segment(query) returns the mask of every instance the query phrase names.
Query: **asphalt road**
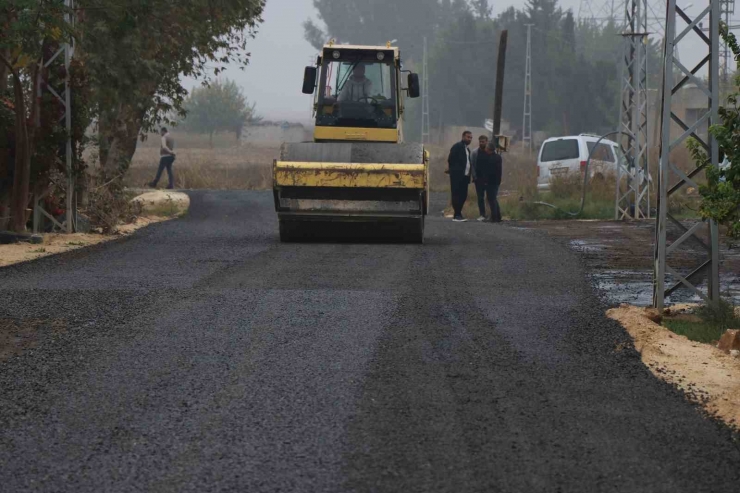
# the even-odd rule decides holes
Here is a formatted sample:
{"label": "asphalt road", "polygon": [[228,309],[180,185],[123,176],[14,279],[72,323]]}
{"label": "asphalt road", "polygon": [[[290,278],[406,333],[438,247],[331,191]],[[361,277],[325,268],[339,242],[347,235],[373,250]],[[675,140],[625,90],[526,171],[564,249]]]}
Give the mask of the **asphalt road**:
{"label": "asphalt road", "polygon": [[640,362],[624,331],[606,318],[578,257],[551,239],[500,225],[451,222],[438,217],[429,218],[426,245],[279,244],[271,193],[193,193],[191,214],[181,220],[157,225],[119,242],[0,270],[0,319],[37,328],[34,346],[0,363],[0,489],[4,492],[211,492],[337,492],[341,491],[416,492],[739,492],[740,452],[728,430],[703,416],[677,392],[655,378]]}

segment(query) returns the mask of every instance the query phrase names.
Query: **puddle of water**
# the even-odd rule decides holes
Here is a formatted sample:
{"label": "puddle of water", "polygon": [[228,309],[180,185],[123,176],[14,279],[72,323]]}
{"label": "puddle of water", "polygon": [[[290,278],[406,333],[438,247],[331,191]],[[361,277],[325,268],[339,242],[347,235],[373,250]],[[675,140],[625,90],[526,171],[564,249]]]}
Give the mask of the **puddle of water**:
{"label": "puddle of water", "polygon": [[652,304],[652,276],[646,273],[637,271],[609,270],[593,273],[591,276],[598,290],[604,294],[610,304],[619,304],[626,303],[638,306],[648,306]]}
{"label": "puddle of water", "polygon": [[595,252],[602,251],[606,249],[606,244],[594,243],[589,241],[583,240],[571,240],[569,244],[571,248],[583,253],[590,253]]}
{"label": "puddle of water", "polygon": [[[627,303],[637,306],[652,306],[652,272],[617,270],[604,270],[591,275],[596,286],[606,297],[610,304],[617,304]],[[732,301],[735,305],[740,305],[740,277],[726,277],[721,280],[721,289],[723,297]],[[687,289],[681,289],[665,301],[669,303],[698,303],[702,302],[701,298]],[[706,285],[700,285],[699,288],[706,291]],[[673,280],[668,277],[667,282],[672,284]]]}

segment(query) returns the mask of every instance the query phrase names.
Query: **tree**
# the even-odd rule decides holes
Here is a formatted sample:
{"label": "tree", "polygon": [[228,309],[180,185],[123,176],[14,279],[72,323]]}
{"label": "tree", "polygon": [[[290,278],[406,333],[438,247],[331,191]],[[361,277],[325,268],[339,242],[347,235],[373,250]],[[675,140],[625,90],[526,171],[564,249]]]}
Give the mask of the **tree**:
{"label": "tree", "polygon": [[[406,58],[417,58],[421,56],[424,36],[432,36],[440,22],[441,6],[439,0],[314,0],[314,5],[323,26],[319,26],[310,20],[304,23],[305,37],[315,48],[320,49],[329,39],[334,38],[339,42],[348,42],[354,44],[381,45],[396,38],[402,50],[412,56]],[[463,0],[454,0],[457,4]]]}
{"label": "tree", "polygon": [[587,36],[583,34],[571,11],[563,12],[555,0],[531,0],[524,9],[509,8],[493,19],[475,15],[475,9],[460,9],[435,38],[430,57],[430,94],[431,120],[433,124],[482,125],[485,118],[490,118],[496,76],[497,48],[501,31],[505,29],[509,32],[504,89],[503,118],[516,127],[521,126],[524,100],[523,94],[527,37],[526,24],[532,24],[533,128],[555,133],[597,132],[615,127],[618,111],[619,86],[616,56],[585,56],[591,47],[581,47],[582,39],[589,39],[589,43],[613,47],[616,35],[587,26]]}
{"label": "tree", "polygon": [[472,7],[474,12],[478,18],[487,19],[491,17],[492,9],[489,4],[489,0],[472,0]]}
{"label": "tree", "polygon": [[454,125],[472,125],[483,126],[485,119],[492,115],[492,96],[494,88],[497,48],[498,41],[494,25],[489,21],[478,19],[469,9],[461,12],[437,38],[431,49],[430,58],[430,107],[432,108],[431,121]]}
{"label": "tree", "polygon": [[209,134],[211,146],[213,145],[213,134],[222,131],[234,132],[238,140],[245,124],[261,120],[255,113],[255,104],[250,105],[240,89],[234,82],[227,79],[223,81],[218,80],[201,88],[195,88],[183,104],[187,115],[183,122],[183,127],[196,132]]}
{"label": "tree", "polygon": [[[698,166],[706,168],[707,184],[700,187],[700,193],[703,200],[699,211],[704,219],[712,219],[728,227],[730,236],[736,238],[740,238],[740,105],[740,76],[735,75],[733,91],[728,98],[726,105],[720,108],[719,113],[721,123],[713,125],[708,129],[718,142],[721,154],[730,165],[720,168],[711,166],[711,160],[704,148],[695,140],[690,140],[688,144],[690,151]],[[736,61],[740,61],[740,47],[734,34],[729,31],[724,22],[721,26],[721,35],[732,51]]]}
{"label": "tree", "polygon": [[59,46],[60,40],[72,34],[63,19],[67,11],[62,2],[40,2],[32,0],[6,0],[0,8],[0,77],[3,81],[0,88],[5,89],[8,76],[12,82],[14,121],[14,142],[15,156],[13,170],[13,184],[10,204],[11,214],[11,229],[18,232],[25,231],[26,214],[30,193],[31,165],[37,131],[40,125],[41,98],[36,97],[36,88],[39,87],[43,69],[38,62],[48,52]]}
{"label": "tree", "polygon": [[219,74],[226,63],[236,63],[245,66],[248,62],[247,42],[254,34],[265,4],[265,0],[232,0],[228,2],[215,2],[207,0],[193,0],[174,2],[167,0],[78,0],[78,6],[84,12],[82,44],[79,48],[89,74],[97,115],[102,177],[108,180],[122,178],[135,151],[138,138],[152,130],[174,113],[182,114],[187,91],[181,84],[182,76],[198,78]]}

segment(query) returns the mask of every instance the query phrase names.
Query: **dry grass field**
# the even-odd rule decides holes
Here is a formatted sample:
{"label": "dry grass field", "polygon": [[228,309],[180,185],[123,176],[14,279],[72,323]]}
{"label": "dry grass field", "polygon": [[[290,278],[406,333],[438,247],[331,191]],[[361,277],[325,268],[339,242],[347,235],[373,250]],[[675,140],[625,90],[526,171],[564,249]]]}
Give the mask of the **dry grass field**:
{"label": "dry grass field", "polygon": [[[266,190],[271,188],[271,165],[279,154],[279,144],[239,145],[232,133],[215,135],[212,148],[208,136],[175,132],[177,159],[174,166],[177,189],[250,190]],[[554,183],[551,192],[538,193],[536,187],[536,152],[529,156],[516,150],[504,155],[504,173],[500,200],[505,217],[513,219],[564,219],[570,217],[563,211],[576,211],[580,203],[582,184],[580,177],[569,177]],[[125,180],[127,186],[137,188],[145,186],[155,175],[159,159],[159,138],[155,135],[140,144]],[[592,184],[589,191],[586,208],[580,218],[607,219],[614,217],[614,177],[609,178],[605,181]],[[428,149],[431,155],[430,179],[432,192],[449,192],[449,176],[444,172],[449,151],[447,147],[431,145]],[[685,191],[671,200],[671,212],[680,216],[695,217],[699,198],[696,191]],[[691,170],[692,164],[685,148],[674,151],[673,161],[681,170]],[[465,212],[470,216],[477,216],[477,209],[473,186]],[[657,180],[658,162],[657,150],[651,150],[651,174]],[[558,205],[559,210],[536,205],[539,200]],[[651,203],[655,204],[657,189],[651,190]],[[165,187],[167,183],[166,172],[158,186]],[[704,177],[700,174],[696,180],[702,182]]]}
{"label": "dry grass field", "polygon": [[[177,189],[250,190],[270,189],[272,180],[271,169],[273,160],[279,156],[279,145],[238,145],[233,135],[217,135],[214,139],[214,145],[212,149],[206,136],[175,133],[177,158],[174,165],[175,185]],[[159,160],[159,140],[154,136],[140,144],[125,180],[126,186],[136,188],[144,186],[155,177]],[[159,184],[160,188],[167,185],[166,171]]]}

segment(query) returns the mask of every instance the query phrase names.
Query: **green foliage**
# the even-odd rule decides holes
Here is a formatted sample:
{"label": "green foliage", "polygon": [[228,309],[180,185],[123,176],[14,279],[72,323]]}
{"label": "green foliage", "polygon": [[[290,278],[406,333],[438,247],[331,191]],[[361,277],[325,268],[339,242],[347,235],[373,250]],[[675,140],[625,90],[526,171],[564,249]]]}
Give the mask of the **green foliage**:
{"label": "green foliage", "polygon": [[[65,15],[71,14],[61,1],[40,2],[33,0],[6,0],[0,4],[0,91],[4,93],[9,82],[12,89],[13,119],[11,142],[3,147],[14,149],[12,196],[10,203],[10,228],[21,233],[26,228],[25,211],[28,205],[31,188],[40,177],[48,174],[60,153],[60,144],[66,136],[59,122],[64,109],[56,99],[45,91],[40,97],[35,97],[36,88],[45,86],[56,87],[66,76],[53,66],[41,66],[38,60],[49,60],[66,39],[75,34],[65,21]],[[0,182],[6,182],[9,173],[5,170],[0,177]],[[0,198],[9,195],[7,189],[0,189]],[[6,135],[11,133],[7,128]]]}
{"label": "green foliage", "polygon": [[702,322],[698,322],[687,320],[664,320],[663,325],[675,334],[684,336],[693,341],[708,344],[713,343],[719,340],[726,330],[713,324]]}
{"label": "green foliage", "polygon": [[613,28],[600,30],[576,22],[572,12],[561,10],[556,0],[532,0],[522,9],[511,8],[493,19],[480,19],[467,12],[459,13],[437,37],[432,49],[430,93],[432,110],[431,121],[460,125],[482,125],[484,118],[491,118],[493,89],[495,84],[497,48],[501,30],[509,31],[505,78],[503,118],[516,126],[521,125],[527,39],[527,24],[532,24],[533,129],[558,134],[605,131],[614,127],[619,94],[618,59],[622,44],[614,41],[617,37]]}
{"label": "green foliage", "polygon": [[704,322],[715,325],[724,330],[731,329],[740,328],[740,319],[736,316],[735,307],[730,303],[724,300],[720,300],[719,304],[715,306],[711,305],[705,305],[699,308],[696,313]]}
{"label": "green foliage", "polygon": [[[730,164],[724,169],[712,166],[710,157],[697,140],[689,140],[688,145],[691,155],[699,167],[706,167],[707,184],[700,187],[700,191],[703,201],[700,210],[701,216],[706,219],[712,219],[729,228],[729,235],[735,238],[740,237],[740,109],[737,104],[740,99],[740,76],[736,76],[734,82],[735,88],[724,106],[719,109],[721,123],[711,126],[709,130],[719,144],[720,152]],[[722,24],[721,35],[732,51],[736,60],[740,60],[740,47],[734,34],[728,31],[727,26]]]}
{"label": "green foliage", "polygon": [[255,105],[248,103],[240,88],[231,80],[218,80],[206,86],[194,89],[183,105],[187,115],[182,124],[184,129],[199,133],[209,134],[212,138],[213,134],[219,132],[234,132],[238,138],[244,125],[251,122],[255,122],[260,119],[255,112]]}
{"label": "green foliage", "polygon": [[388,41],[396,39],[408,58],[419,58],[422,52],[423,36],[433,32],[436,28],[453,9],[468,9],[464,1],[436,0],[314,0],[314,5],[324,26],[319,26],[308,20],[304,25],[307,40],[318,49],[333,37],[339,42],[349,42],[353,44],[362,44],[383,45]]}
{"label": "green foliage", "polygon": [[[104,190],[119,198],[120,181],[135,151],[137,138],[177,114],[184,114],[183,106],[187,92],[180,82],[185,77],[208,79],[211,74],[218,75],[226,64],[237,63],[243,67],[248,61],[247,41],[253,36],[265,4],[265,0],[232,0],[227,2],[207,0],[76,0],[76,28],[72,30],[64,17],[69,13],[61,0],[2,0],[0,4],[0,92],[6,92],[6,75],[12,86],[14,127],[12,138],[15,157],[12,210],[24,212],[34,178],[42,188],[47,186],[54,166],[63,153],[64,129],[60,122],[59,103],[45,94],[40,99],[32,96],[42,77],[59,90],[67,74],[51,65],[46,75],[37,60],[47,59],[72,35],[77,40],[74,60],[70,70],[72,92],[73,124],[72,133],[75,171],[80,175],[83,168],[82,156],[86,142],[85,132],[92,120],[97,121],[103,182],[109,183]],[[98,190],[91,200],[109,223],[125,214],[125,204],[119,206]],[[12,227],[20,231],[25,227],[24,215],[15,212]]]}
{"label": "green foliage", "polygon": [[[624,47],[616,23],[598,27],[576,22],[572,11],[564,11],[556,0],[529,0],[520,7],[512,7],[493,18],[488,0],[406,0],[402,2],[391,0],[315,0],[315,5],[324,26],[306,22],[306,37],[317,49],[331,37],[353,43],[381,43],[388,39],[398,39],[408,67],[419,71],[422,39],[426,35],[430,46],[430,120],[433,126],[446,125],[482,126],[485,119],[491,117],[499,38],[502,30],[509,30],[504,93],[503,118],[516,127],[522,124],[527,24],[533,24],[532,35],[533,129],[558,134],[607,131],[615,127],[618,104],[621,55]],[[409,101],[406,132],[409,139],[420,138],[418,102]],[[658,45],[652,44],[648,52],[653,66],[659,66],[660,55]]]}
{"label": "green foliage", "polygon": [[14,72],[34,66],[40,58],[42,47],[50,42],[58,42],[72,33],[70,29],[64,21],[64,15],[69,12],[62,1],[56,1],[40,2],[36,0],[4,0],[0,5],[0,55],[0,63],[10,67]]}
{"label": "green foliage", "polygon": [[740,328],[740,320],[736,315],[734,306],[726,301],[721,300],[718,305],[705,305],[696,310],[696,314],[700,320],[682,319],[668,319],[664,320],[664,325],[670,330],[677,334],[685,336],[693,341],[705,343],[713,343],[719,340],[726,330]]}
{"label": "green foliage", "polygon": [[[568,212],[575,212],[580,209],[581,201],[580,194],[565,197],[557,196],[552,193],[545,193],[522,201],[517,197],[507,197],[500,200],[501,209],[504,216],[513,220],[556,220],[589,219],[609,220],[614,218],[614,200],[603,196],[587,193],[586,204],[582,213],[575,218]],[[536,203],[538,200],[558,207],[554,208]]]}
{"label": "green foliage", "polygon": [[218,75],[226,64],[234,63],[245,67],[248,61],[247,42],[254,34],[265,4],[265,0],[237,0],[215,2],[208,0],[193,0],[178,2],[167,0],[78,0],[78,7],[85,10],[84,35],[80,48],[85,61],[99,118],[101,162],[108,175],[122,175],[128,167],[136,146],[136,138],[154,130],[160,123],[173,123],[169,117],[176,114],[184,115],[184,104],[187,93],[181,82],[183,77],[208,78],[211,74]]}

